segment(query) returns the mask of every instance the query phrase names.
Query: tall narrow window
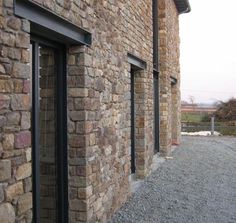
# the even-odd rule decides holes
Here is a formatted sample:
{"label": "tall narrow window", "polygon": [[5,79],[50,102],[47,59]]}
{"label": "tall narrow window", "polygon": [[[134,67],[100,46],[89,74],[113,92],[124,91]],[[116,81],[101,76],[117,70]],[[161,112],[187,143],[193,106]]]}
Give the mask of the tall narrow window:
{"label": "tall narrow window", "polygon": [[131,69],[131,172],[132,174],[135,173],[135,137],[136,139],[135,134],[135,88],[134,75],[135,73],[133,69]]}
{"label": "tall narrow window", "polygon": [[160,148],[159,137],[159,131],[160,127],[159,121],[160,123],[159,116],[159,84],[158,73],[154,71],[153,78],[153,86],[154,92],[153,90],[154,96],[154,153],[159,152]]}
{"label": "tall narrow window", "polygon": [[33,106],[32,124],[33,128],[33,168],[34,166],[33,183],[34,211],[34,222],[39,223],[49,223],[65,222],[66,216],[67,195],[66,190],[67,161],[66,157],[65,134],[66,136],[65,127],[66,113],[63,109],[63,104],[66,103],[65,98],[65,86],[63,86],[65,78],[65,74],[63,72],[63,53],[61,49],[53,45],[49,45],[45,42],[37,41],[32,41],[33,57],[32,55],[33,73],[33,96],[32,100]]}

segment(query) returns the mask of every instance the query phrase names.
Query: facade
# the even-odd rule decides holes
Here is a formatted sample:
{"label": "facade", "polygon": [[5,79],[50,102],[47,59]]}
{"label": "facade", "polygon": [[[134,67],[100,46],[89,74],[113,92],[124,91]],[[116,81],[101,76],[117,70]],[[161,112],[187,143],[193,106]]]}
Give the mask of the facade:
{"label": "facade", "polygon": [[188,0],[116,0],[69,0],[0,0],[0,222],[6,223],[93,222],[106,222],[116,210],[120,208],[130,195],[131,175],[137,178],[143,178],[150,174],[154,154],[168,155],[172,143],[180,143],[180,95],[179,42],[178,17],[180,13],[189,12],[190,8]]}

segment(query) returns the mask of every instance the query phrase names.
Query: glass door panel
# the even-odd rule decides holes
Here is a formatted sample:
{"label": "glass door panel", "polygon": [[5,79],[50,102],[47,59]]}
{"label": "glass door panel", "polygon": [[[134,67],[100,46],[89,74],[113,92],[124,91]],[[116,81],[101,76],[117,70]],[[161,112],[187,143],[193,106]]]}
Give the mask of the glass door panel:
{"label": "glass door panel", "polygon": [[68,182],[67,178],[68,174],[67,161],[67,131],[66,82],[65,67],[64,65],[65,59],[63,55],[65,51],[63,47],[44,41],[35,37],[31,39],[32,43],[31,45],[32,61],[31,65],[32,69],[32,142],[33,172],[33,207],[34,211],[33,216],[35,223],[63,223],[68,222]]}
{"label": "glass door panel", "polygon": [[39,131],[40,133],[39,135],[40,165],[40,223],[57,222],[57,190],[58,192],[57,183],[57,146],[56,131],[57,127],[56,90],[57,85],[56,82],[57,72],[55,64],[55,52],[53,49],[43,46],[39,46],[39,101],[39,125],[40,127]]}

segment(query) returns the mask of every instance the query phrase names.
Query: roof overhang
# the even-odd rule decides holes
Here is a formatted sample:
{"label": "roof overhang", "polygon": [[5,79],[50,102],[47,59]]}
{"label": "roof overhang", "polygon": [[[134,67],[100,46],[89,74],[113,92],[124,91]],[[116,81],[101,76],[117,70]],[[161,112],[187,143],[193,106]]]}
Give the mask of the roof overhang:
{"label": "roof overhang", "polygon": [[176,6],[179,14],[187,13],[191,11],[191,9],[190,5],[189,0],[174,0]]}

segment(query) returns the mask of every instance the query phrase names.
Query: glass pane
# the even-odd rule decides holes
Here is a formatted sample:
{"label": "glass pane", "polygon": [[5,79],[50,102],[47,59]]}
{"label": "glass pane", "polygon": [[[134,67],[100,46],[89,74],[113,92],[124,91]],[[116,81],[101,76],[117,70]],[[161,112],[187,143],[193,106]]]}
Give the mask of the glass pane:
{"label": "glass pane", "polygon": [[44,46],[40,46],[39,53],[39,61],[40,67],[39,74],[39,78],[40,114],[39,112],[40,118],[40,161],[40,223],[50,223],[57,222],[56,216],[57,216],[57,174],[57,161],[56,128],[56,120],[57,116],[56,107],[56,74],[55,53],[53,49]]}

